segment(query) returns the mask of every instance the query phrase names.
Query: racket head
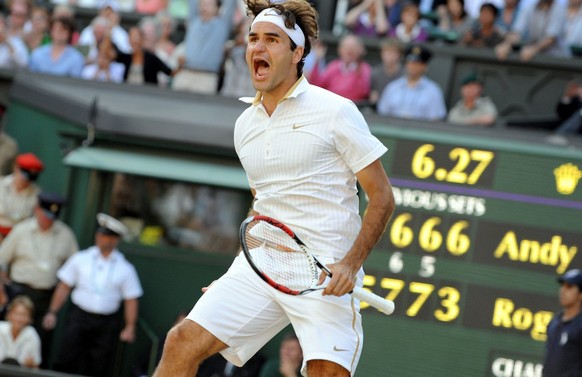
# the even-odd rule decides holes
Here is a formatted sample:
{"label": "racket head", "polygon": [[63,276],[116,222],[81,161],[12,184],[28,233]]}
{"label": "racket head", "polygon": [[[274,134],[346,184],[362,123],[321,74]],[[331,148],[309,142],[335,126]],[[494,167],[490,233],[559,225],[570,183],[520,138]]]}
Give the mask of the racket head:
{"label": "racket head", "polygon": [[239,233],[243,254],[254,271],[266,282],[274,288],[286,294],[297,295],[324,288],[317,285],[321,271],[320,263],[310,254],[305,245],[290,228],[278,220],[262,215],[248,217],[241,225]]}

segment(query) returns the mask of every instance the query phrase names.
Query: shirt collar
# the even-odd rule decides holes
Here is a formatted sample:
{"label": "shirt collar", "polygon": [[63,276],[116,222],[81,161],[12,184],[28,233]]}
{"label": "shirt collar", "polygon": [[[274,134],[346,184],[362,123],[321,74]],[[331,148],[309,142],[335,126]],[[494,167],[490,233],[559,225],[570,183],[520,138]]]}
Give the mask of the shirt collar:
{"label": "shirt collar", "polygon": [[[307,80],[303,74],[287,92],[279,102],[280,103],[289,98],[296,98],[302,93],[306,91],[310,84]],[[254,97],[242,97],[238,99],[243,102],[251,104],[254,106],[257,106],[261,104],[262,96],[262,92],[258,91]]]}

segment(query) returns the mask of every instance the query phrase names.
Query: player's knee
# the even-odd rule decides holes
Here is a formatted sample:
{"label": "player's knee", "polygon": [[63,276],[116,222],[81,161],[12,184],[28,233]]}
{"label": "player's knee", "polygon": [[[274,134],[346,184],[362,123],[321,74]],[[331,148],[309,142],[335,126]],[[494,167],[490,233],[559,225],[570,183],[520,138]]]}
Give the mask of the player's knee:
{"label": "player's knee", "polygon": [[227,347],[225,345],[209,333],[199,325],[193,321],[185,320],[172,328],[168,333],[165,342],[164,349],[164,353],[170,353],[176,355],[185,355],[193,361],[199,362]]}

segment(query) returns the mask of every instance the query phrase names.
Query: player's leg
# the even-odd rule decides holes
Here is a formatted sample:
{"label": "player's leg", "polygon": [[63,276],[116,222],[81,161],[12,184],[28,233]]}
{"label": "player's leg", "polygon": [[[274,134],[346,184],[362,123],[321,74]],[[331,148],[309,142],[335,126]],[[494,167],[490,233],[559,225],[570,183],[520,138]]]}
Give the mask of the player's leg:
{"label": "player's leg", "polygon": [[309,377],[350,377],[350,372],[346,369],[340,365],[331,361],[325,360],[309,360],[307,363],[307,371]]}
{"label": "player's leg", "polygon": [[[281,296],[278,300],[289,317],[302,348],[304,359],[303,372],[308,371],[309,377],[333,376],[347,377],[354,374],[361,354],[363,342],[363,332],[359,310],[359,301],[351,295],[338,296],[322,296],[320,292],[314,292],[299,297],[287,296]],[[361,277],[363,277],[363,270],[358,275],[357,285],[361,285]],[[333,261],[322,258],[325,265]]]}
{"label": "player's leg", "polygon": [[187,319],[182,321],[171,329],[168,334],[165,343],[161,360],[154,374],[154,377],[188,377],[195,376],[199,365],[206,358],[226,348],[228,346],[197,323]]}

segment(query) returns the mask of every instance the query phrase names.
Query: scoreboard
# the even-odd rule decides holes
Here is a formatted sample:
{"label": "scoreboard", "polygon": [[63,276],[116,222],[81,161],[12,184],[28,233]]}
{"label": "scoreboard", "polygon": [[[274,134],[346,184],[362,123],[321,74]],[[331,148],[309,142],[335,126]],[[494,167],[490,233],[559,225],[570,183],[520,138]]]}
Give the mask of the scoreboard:
{"label": "scoreboard", "polygon": [[359,376],[448,376],[541,377],[546,326],[558,308],[556,277],[573,268],[582,268],[582,156],[582,151],[538,143],[466,136],[438,126],[431,129],[409,129],[383,126],[371,130],[389,149],[382,161],[394,188],[396,209],[383,237],[365,264],[365,287],[395,302],[396,312],[389,318],[362,303],[366,339],[358,372]]}

